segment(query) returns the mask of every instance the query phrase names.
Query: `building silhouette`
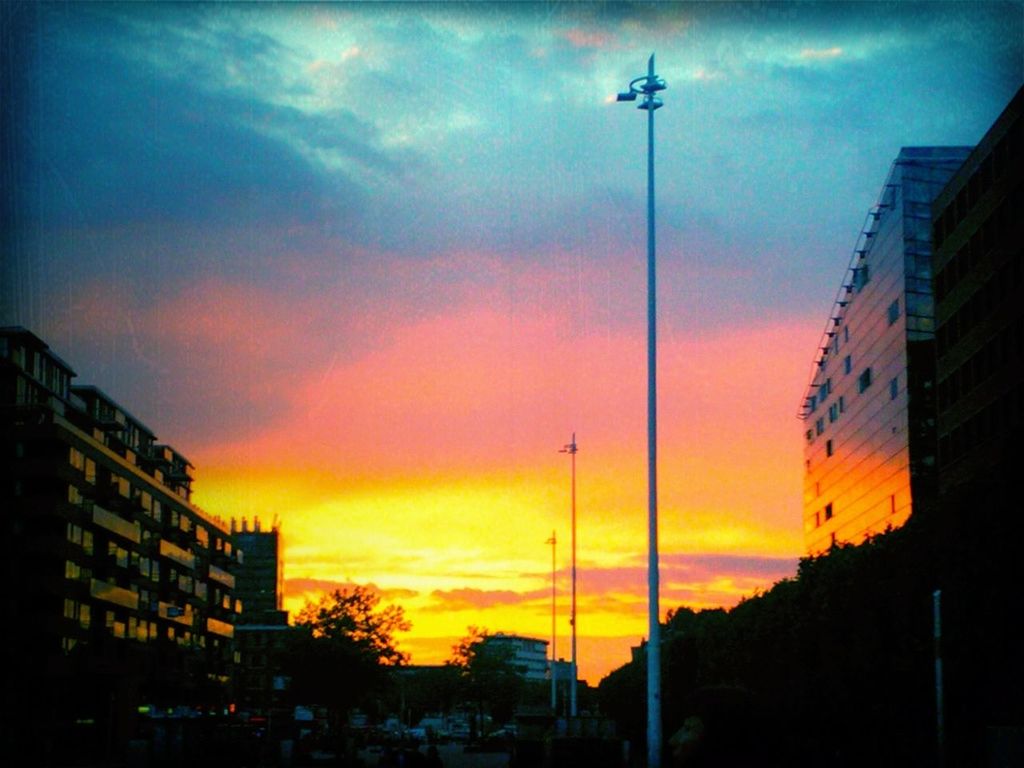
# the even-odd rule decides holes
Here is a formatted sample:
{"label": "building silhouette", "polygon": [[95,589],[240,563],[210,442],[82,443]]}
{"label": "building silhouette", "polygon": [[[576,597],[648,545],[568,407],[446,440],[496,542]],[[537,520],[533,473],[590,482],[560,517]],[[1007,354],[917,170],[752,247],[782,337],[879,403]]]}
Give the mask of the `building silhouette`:
{"label": "building silhouette", "polygon": [[244,552],[244,560],[239,569],[236,587],[236,595],[242,602],[244,609],[239,618],[239,624],[287,624],[288,613],[282,610],[283,590],[283,559],[281,555],[281,534],[279,525],[275,522],[270,529],[263,529],[259,518],[254,518],[251,528],[244,517],[240,523],[231,522],[231,529],[236,546]]}
{"label": "building silhouette", "polygon": [[809,384],[799,410],[804,430],[804,462],[803,514],[806,549],[811,555],[826,551],[833,543],[858,543],[868,536],[901,526],[917,508],[934,500],[936,451],[934,418],[935,344],[931,254],[931,203],[970,153],[970,147],[908,147],[901,150],[892,165],[877,202],[866,217],[814,359]]}
{"label": "building silhouette", "polygon": [[550,664],[547,653],[548,641],[519,635],[498,632],[484,637],[482,650],[487,653],[495,653],[508,660],[524,680],[539,681],[548,680],[548,668]]}
{"label": "building silhouette", "polygon": [[937,383],[937,416],[939,481],[941,493],[973,481],[988,484],[1009,477],[1010,468],[1005,462],[1015,454],[1013,440],[1018,440],[1021,429],[1024,334],[1021,297],[1024,236],[1020,211],[1024,210],[1024,130],[1021,119],[1024,91],[1020,89],[934,203]]}
{"label": "building silhouette", "polygon": [[71,385],[76,373],[33,333],[21,327],[0,327],[0,493],[5,539],[4,657],[8,671],[4,685],[4,747],[8,755],[22,755],[32,764],[119,764],[132,740],[154,735],[156,719],[223,711],[230,703],[235,656],[233,627],[241,607],[235,595],[235,573],[241,558],[226,524],[191,504],[192,466],[179,451],[158,442],[149,428],[96,387]]}
{"label": "building silhouette", "polygon": [[237,572],[236,593],[242,601],[243,609],[235,629],[235,636],[240,662],[235,688],[239,711],[248,721],[265,722],[269,725],[282,722],[287,703],[289,680],[283,668],[283,660],[288,648],[289,639],[296,629],[288,624],[289,612],[282,610],[283,590],[283,573],[282,540],[279,526],[275,523],[268,529],[263,529],[257,517],[250,526],[244,517],[239,525],[232,520],[231,527],[236,546],[244,552],[244,559]]}

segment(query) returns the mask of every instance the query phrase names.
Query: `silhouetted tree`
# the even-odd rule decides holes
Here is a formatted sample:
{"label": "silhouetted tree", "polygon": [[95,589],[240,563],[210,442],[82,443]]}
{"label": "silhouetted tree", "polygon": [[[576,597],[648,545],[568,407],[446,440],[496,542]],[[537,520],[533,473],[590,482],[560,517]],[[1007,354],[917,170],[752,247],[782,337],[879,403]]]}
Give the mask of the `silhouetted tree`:
{"label": "silhouetted tree", "polygon": [[485,628],[467,627],[467,633],[452,649],[452,656],[448,664],[458,669],[466,698],[475,705],[481,724],[484,713],[488,714],[497,722],[506,722],[512,718],[524,692],[524,677],[513,661],[514,651],[506,645],[490,641],[491,633]]}
{"label": "silhouetted tree", "polygon": [[380,597],[367,587],[357,585],[349,589],[338,589],[324,596],[316,603],[308,602],[296,617],[295,624],[300,630],[294,635],[287,651],[286,668],[292,679],[291,694],[296,703],[324,705],[339,714],[378,698],[390,684],[387,668],[405,663],[408,656],[397,648],[395,635],[411,628],[400,606],[379,607]]}

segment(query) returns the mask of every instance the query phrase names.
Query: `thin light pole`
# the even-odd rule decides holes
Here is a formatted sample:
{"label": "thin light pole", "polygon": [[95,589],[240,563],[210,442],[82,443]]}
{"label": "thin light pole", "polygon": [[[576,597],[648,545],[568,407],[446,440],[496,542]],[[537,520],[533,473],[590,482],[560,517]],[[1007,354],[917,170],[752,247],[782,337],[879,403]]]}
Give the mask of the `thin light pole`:
{"label": "thin light pole", "polygon": [[945,768],[946,762],[944,712],[943,679],[942,649],[941,612],[941,590],[934,590],[933,596],[934,663],[935,669],[936,711],[937,759],[939,768]]}
{"label": "thin light pole", "polygon": [[648,596],[647,696],[648,713],[647,744],[648,768],[660,768],[662,763],[662,745],[659,582],[657,504],[657,431],[656,364],[656,274],[655,241],[654,113],[663,103],[656,93],[666,88],[666,83],[655,74],[653,52],[648,61],[648,73],[631,81],[628,92],[619,94],[618,101],[635,101],[640,93],[644,96],[637,108],[647,110],[648,116],[647,244],[648,304],[648,343],[647,347],[648,379]]}
{"label": "thin light pole", "polygon": [[571,659],[570,704],[570,717],[577,717],[577,576],[576,553],[577,549],[576,540],[576,454],[578,449],[573,432],[572,442],[564,447],[561,452],[571,454],[571,580],[572,584],[571,593]]}
{"label": "thin light pole", "polygon": [[551,545],[552,551],[551,611],[551,664],[550,668],[551,684],[551,708],[553,713],[557,711],[556,649],[556,546],[557,542],[555,529],[546,543]]}

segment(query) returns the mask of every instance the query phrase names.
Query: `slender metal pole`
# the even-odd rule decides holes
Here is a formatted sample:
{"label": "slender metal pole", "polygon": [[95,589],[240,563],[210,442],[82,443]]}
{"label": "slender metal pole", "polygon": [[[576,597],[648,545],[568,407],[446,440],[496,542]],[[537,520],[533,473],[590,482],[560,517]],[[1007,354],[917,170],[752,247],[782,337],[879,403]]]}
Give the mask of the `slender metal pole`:
{"label": "slender metal pole", "polygon": [[556,644],[556,532],[554,529],[548,542],[552,549],[552,571],[551,594],[552,603],[551,626],[551,664],[550,668],[551,684],[551,708],[553,713],[557,712]]}
{"label": "slender metal pole", "polygon": [[577,550],[576,527],[576,459],[577,447],[574,432],[572,442],[568,448],[571,455],[571,517],[572,533],[571,537],[572,559],[572,596],[571,619],[572,636],[571,645],[571,666],[570,713],[571,717],[576,717],[578,713],[577,704],[577,682],[578,678],[577,655],[577,569],[576,554]]}
{"label": "slender metal pole", "polygon": [[945,757],[944,699],[943,694],[942,642],[941,621],[941,590],[934,590],[933,596],[934,650],[936,702],[937,763],[940,768],[944,768],[946,762]]}
{"label": "slender metal pole", "polygon": [[[648,292],[648,538],[649,542],[648,565],[649,638],[647,658],[648,716],[648,768],[661,768],[662,740],[660,666],[660,630],[658,528],[657,461],[657,422],[656,297],[654,140],[654,109],[653,105],[648,107],[648,204],[647,208]],[[654,80],[654,54],[649,59],[648,79]]]}
{"label": "slender metal pole", "polygon": [[647,768],[660,768],[662,761],[662,743],[659,584],[657,506],[656,306],[654,132],[654,112],[662,106],[662,101],[656,94],[668,86],[655,73],[655,58],[653,52],[649,58],[647,75],[636,78],[630,83],[628,92],[618,94],[617,101],[636,101],[641,94],[644,98],[637,108],[648,110],[647,248],[648,252],[648,493],[648,606],[647,691],[648,724],[647,733]]}

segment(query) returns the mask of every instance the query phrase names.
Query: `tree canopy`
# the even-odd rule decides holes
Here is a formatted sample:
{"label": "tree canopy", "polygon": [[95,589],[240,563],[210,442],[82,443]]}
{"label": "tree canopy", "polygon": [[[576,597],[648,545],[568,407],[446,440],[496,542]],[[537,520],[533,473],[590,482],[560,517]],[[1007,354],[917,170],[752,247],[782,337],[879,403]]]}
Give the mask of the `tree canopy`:
{"label": "tree canopy", "polygon": [[297,630],[288,653],[288,665],[292,680],[292,696],[297,703],[319,704],[343,711],[358,705],[368,705],[385,693],[390,681],[387,669],[407,663],[408,656],[397,648],[396,634],[412,628],[400,606],[380,607],[381,597],[369,588],[357,585],[351,588],[337,589],[325,595],[316,603],[308,602],[295,618]]}
{"label": "tree canopy", "polygon": [[395,633],[410,631],[411,623],[405,619],[403,607],[391,605],[379,610],[381,598],[369,588],[356,584],[352,588],[338,589],[322,596],[317,603],[309,602],[296,614],[295,625],[309,628],[314,639],[350,644],[355,650],[377,664],[391,666],[407,663],[408,655],[397,649]]}

